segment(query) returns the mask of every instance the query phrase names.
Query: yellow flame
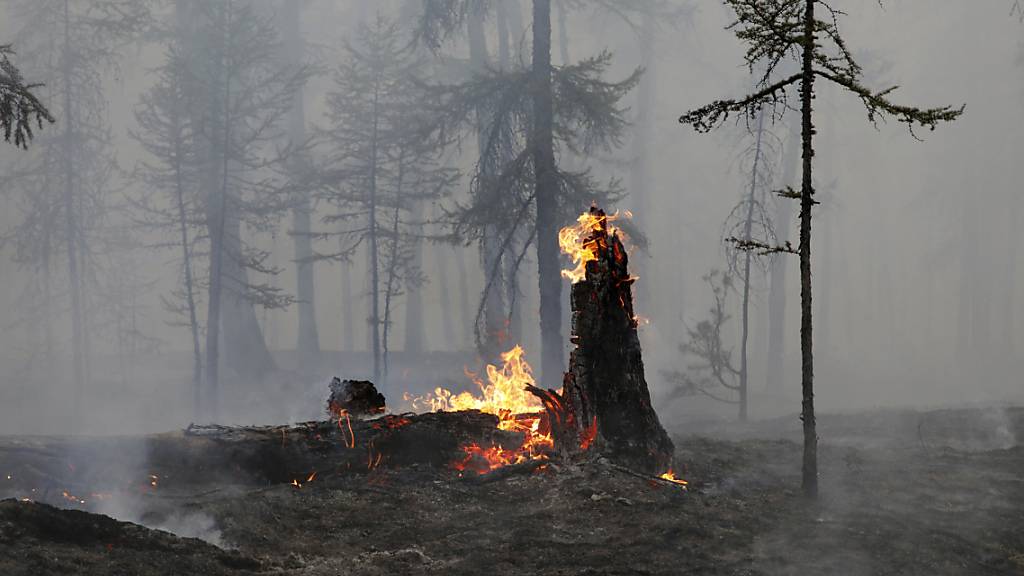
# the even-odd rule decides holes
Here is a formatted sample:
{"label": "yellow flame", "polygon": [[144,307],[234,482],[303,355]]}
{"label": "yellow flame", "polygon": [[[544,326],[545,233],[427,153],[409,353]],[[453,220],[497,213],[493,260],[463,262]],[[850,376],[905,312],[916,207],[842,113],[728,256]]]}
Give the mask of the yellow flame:
{"label": "yellow flame", "polygon": [[536,385],[531,367],[524,357],[524,350],[518,345],[501,355],[502,366],[486,365],[487,382],[482,381],[474,374],[467,372],[479,388],[479,394],[464,392],[457,394],[443,388],[436,388],[432,396],[416,398],[405,397],[418,409],[428,408],[432,411],[446,411],[477,410],[498,416],[499,421],[498,428],[502,430],[522,432],[525,438],[524,443],[518,450],[513,451],[500,447],[481,447],[474,444],[463,447],[468,457],[466,461],[455,466],[460,470],[471,465],[471,460],[478,458],[486,461],[487,466],[477,472],[540,457],[544,450],[553,446],[551,435],[540,433],[541,417],[544,407],[540,400],[525,389],[529,385]]}
{"label": "yellow flame", "polygon": [[659,476],[662,479],[676,484],[681,486],[685,488],[688,486],[688,482],[685,480],[680,478],[676,478],[674,471],[670,469],[670,470],[663,474]]}
{"label": "yellow flame", "polygon": [[576,284],[586,276],[586,263],[597,259],[598,243],[593,240],[587,240],[590,235],[601,228],[603,223],[607,225],[607,231],[610,236],[618,230],[609,224],[618,218],[618,213],[603,216],[592,214],[588,211],[580,215],[577,219],[576,224],[564,227],[560,230],[558,236],[560,248],[563,253],[570,256],[575,266],[572,270],[562,270],[561,275]]}

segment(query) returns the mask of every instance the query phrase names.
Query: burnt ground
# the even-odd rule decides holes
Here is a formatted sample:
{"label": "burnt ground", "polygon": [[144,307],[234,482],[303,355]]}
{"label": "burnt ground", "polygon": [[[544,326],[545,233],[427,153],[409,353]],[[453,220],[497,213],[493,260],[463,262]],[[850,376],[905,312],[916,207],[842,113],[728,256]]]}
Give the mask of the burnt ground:
{"label": "burnt ground", "polygon": [[932,412],[876,412],[821,418],[821,501],[806,503],[798,492],[801,450],[793,418],[742,426],[698,426],[704,437],[681,428],[676,436],[677,458],[691,484],[689,491],[634,476],[599,462],[550,469],[479,486],[426,467],[317,479],[304,486],[222,486],[198,493],[166,485],[129,506],[142,523],[202,535],[220,546],[82,512],[11,500],[0,502],[0,574],[143,574],[286,574],[291,575],[502,574],[663,574],[754,575],[831,574],[1024,575],[1024,445],[1024,409],[964,410]]}

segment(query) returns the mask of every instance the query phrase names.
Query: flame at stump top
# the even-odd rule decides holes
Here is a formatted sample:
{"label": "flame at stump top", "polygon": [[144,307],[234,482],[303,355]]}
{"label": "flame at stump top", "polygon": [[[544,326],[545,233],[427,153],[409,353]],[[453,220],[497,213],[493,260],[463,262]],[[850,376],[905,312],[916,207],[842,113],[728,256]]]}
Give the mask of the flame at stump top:
{"label": "flame at stump top", "polygon": [[[574,280],[571,293],[572,315],[572,341],[577,347],[571,352],[569,370],[564,377],[562,398],[566,422],[576,435],[563,433],[564,446],[579,445],[581,439],[594,435],[590,428],[596,421],[597,433],[592,444],[611,459],[636,469],[659,475],[671,468],[674,447],[652,407],[644,370],[633,305],[631,287],[636,278],[628,274],[628,256],[617,231],[608,222],[613,218],[595,206],[570,229],[563,229],[560,238],[574,239],[568,252],[577,264],[577,270],[566,272],[566,277]],[[582,266],[582,276],[576,271]]]}

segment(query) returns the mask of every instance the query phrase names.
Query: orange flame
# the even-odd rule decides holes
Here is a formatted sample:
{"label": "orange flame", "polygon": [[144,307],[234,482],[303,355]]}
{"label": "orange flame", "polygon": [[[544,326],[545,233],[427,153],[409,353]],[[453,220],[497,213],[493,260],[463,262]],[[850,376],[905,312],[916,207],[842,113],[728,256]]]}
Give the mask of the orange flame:
{"label": "orange flame", "polygon": [[571,270],[562,270],[561,275],[576,284],[586,276],[586,263],[597,259],[597,255],[600,248],[600,241],[596,239],[590,239],[591,234],[606,225],[609,236],[618,230],[609,224],[618,218],[618,213],[610,215],[598,215],[592,214],[588,211],[578,216],[576,224],[564,227],[560,230],[558,238],[561,251],[572,258],[575,268]]}
{"label": "orange flame", "polygon": [[596,416],[593,419],[591,424],[584,430],[580,440],[580,447],[582,451],[587,451],[591,446],[597,435],[597,421]]}
{"label": "orange flame", "polygon": [[681,486],[685,489],[688,485],[688,482],[685,480],[680,478],[676,478],[674,471],[671,469],[658,477],[662,479],[673,483]]}
{"label": "orange flame", "polygon": [[348,448],[355,448],[355,439],[350,417],[346,409],[339,412],[338,424],[339,428],[344,432],[345,429],[342,424],[342,417],[344,417],[348,432],[348,439],[345,441]]}
{"label": "orange flame", "polygon": [[428,407],[432,411],[446,411],[477,410],[498,416],[499,421],[498,428],[502,430],[521,432],[525,438],[523,445],[513,451],[499,446],[484,448],[472,443],[463,447],[466,457],[452,466],[459,471],[470,470],[481,474],[498,467],[544,457],[547,450],[554,446],[550,433],[541,432],[541,418],[544,408],[540,400],[526,390],[527,385],[536,385],[531,368],[524,358],[524,350],[518,345],[501,355],[503,366],[488,365],[486,369],[487,377],[486,383],[467,371],[480,389],[480,396],[467,391],[455,395],[445,388],[436,388],[432,396],[416,398],[405,397],[416,407]]}

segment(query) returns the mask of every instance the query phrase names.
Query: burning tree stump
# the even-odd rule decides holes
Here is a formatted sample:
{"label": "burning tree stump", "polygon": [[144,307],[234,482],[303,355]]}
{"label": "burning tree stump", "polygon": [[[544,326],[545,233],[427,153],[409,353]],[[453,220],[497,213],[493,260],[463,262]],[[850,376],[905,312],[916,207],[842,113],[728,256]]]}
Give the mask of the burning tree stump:
{"label": "burning tree stump", "polygon": [[607,214],[593,206],[589,213],[582,216],[578,226],[565,229],[560,235],[563,246],[574,241],[577,245],[574,254],[578,264],[577,270],[562,273],[574,282],[571,289],[572,321],[572,341],[577,347],[571,352],[569,370],[564,377],[562,394],[532,389],[546,405],[556,446],[562,452],[578,452],[582,449],[592,449],[625,466],[654,474],[664,473],[671,468],[674,447],[653,409],[645,377],[631,290],[634,279],[628,272],[628,257],[617,232],[609,227]]}

